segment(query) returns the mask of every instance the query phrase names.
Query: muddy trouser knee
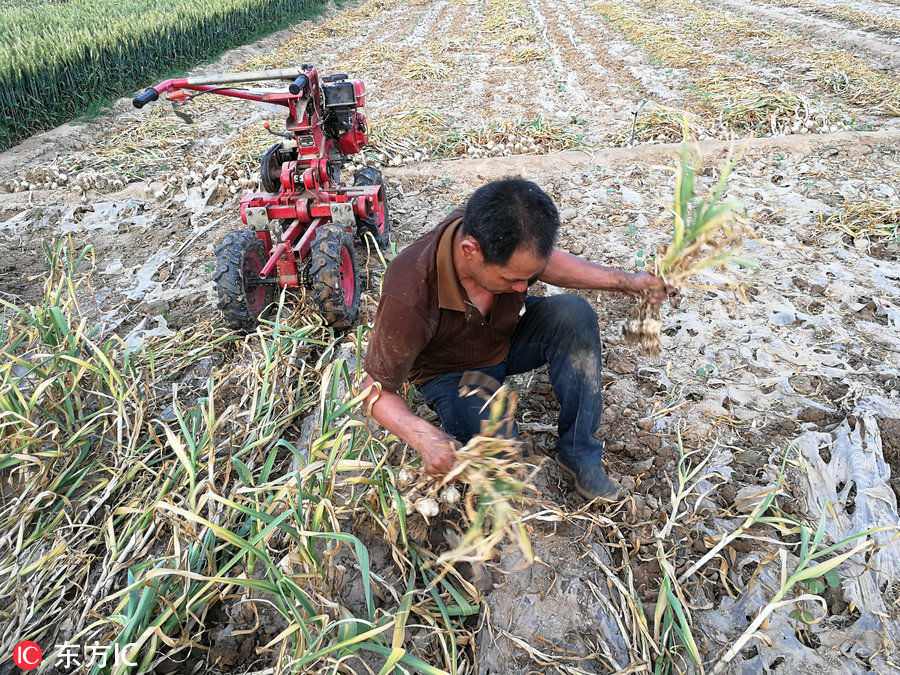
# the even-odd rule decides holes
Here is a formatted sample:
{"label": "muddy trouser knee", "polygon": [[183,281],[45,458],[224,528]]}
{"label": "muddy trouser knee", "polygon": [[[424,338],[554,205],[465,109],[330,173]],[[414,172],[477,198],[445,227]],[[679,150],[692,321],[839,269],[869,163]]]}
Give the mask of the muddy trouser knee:
{"label": "muddy trouser knee", "polygon": [[[438,414],[444,429],[449,435],[464,444],[481,431],[482,421],[489,419],[489,410],[484,397],[478,395],[464,396],[459,393],[460,382],[466,371],[459,371],[440,375],[417,386],[429,407]],[[505,379],[505,364],[501,363],[493,366],[477,369],[500,383]],[[511,436],[518,439],[517,429],[513,424]]]}
{"label": "muddy trouser knee", "polygon": [[549,377],[561,409],[558,422],[559,439],[558,448],[559,458],[570,467],[577,468],[600,463],[604,444],[593,437],[599,427],[602,410],[601,354],[602,349],[596,313],[587,301],[575,295],[557,295],[543,298],[526,298],[526,310],[515,331],[506,363],[506,376],[526,372],[549,363]]}

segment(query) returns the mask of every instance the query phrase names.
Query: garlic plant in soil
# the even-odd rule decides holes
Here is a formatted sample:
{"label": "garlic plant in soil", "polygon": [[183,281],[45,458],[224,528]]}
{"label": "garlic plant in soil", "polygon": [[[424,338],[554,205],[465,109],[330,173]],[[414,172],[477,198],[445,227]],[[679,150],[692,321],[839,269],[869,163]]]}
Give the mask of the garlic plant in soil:
{"label": "garlic plant in soil", "polygon": [[[422,476],[416,487],[423,493],[442,502],[453,504],[459,501],[463,524],[467,528],[453,549],[442,554],[437,560],[437,564],[452,564],[458,561],[483,561],[492,557],[497,547],[506,540],[518,547],[529,564],[535,559],[521,509],[528,500],[524,493],[529,486],[521,456],[521,442],[504,437],[513,418],[518,396],[503,385],[486,404],[490,412],[490,418],[483,426],[482,433],[472,438],[464,447],[457,450],[455,466],[449,473],[439,477]],[[454,484],[464,486],[462,494]]]}
{"label": "garlic plant in soil", "polygon": [[[691,277],[703,271],[710,275],[710,268],[722,267],[729,263],[759,269],[757,264],[736,258],[733,253],[741,244],[746,228],[743,216],[746,209],[738,200],[722,198],[726,182],[738,158],[728,159],[716,184],[703,198],[694,195],[696,177],[702,166],[699,150],[690,148],[686,142],[682,144],[679,161],[675,168],[675,187],[671,212],[673,217],[672,238],[668,245],[659,249],[652,264],[648,270],[674,288],[680,288]],[[643,353],[655,356],[660,353],[660,308],[650,303],[651,291],[643,291],[623,328],[627,343],[640,343]],[[742,299],[746,299],[740,284],[724,275],[714,275],[714,280],[733,289]]]}

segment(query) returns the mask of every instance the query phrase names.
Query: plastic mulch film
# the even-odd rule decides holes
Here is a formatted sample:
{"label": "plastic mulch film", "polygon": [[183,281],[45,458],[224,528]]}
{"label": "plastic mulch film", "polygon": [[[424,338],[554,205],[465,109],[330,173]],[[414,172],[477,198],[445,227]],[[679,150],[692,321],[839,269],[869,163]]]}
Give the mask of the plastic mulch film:
{"label": "plastic mulch film", "polygon": [[[898,409],[886,410],[883,399],[874,408],[863,401],[855,411],[855,422],[846,419],[831,432],[806,432],[797,439],[795,446],[802,458],[801,489],[806,504],[797,504],[813,525],[827,512],[823,547],[869,529],[886,528],[869,536],[880,546],[872,553],[862,552],[839,565],[840,588],[826,590],[827,616],[816,606],[815,615],[821,619],[808,626],[790,616],[792,606],[777,608],[725,672],[767,672],[774,668],[807,672],[822,667],[828,672],[859,673],[892,671],[900,661],[900,522],[895,495],[889,484],[890,467],[885,460],[877,417],[900,417]],[[728,647],[780,588],[780,565],[770,557],[744,593],[735,598],[726,598],[715,607],[694,614],[698,624],[711,641],[711,654]],[[735,570],[746,579],[767,556],[762,550],[754,550],[735,562]],[[787,568],[789,575],[799,560],[793,555],[787,554]]]}

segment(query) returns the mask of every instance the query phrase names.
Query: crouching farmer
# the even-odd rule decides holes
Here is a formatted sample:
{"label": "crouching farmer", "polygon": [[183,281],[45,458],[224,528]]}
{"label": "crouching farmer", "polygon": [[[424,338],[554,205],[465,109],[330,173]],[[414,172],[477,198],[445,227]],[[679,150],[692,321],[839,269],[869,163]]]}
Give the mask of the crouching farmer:
{"label": "crouching farmer", "polygon": [[[428,473],[443,474],[454,466],[454,450],[478,433],[488,414],[481,397],[460,395],[460,383],[476,379],[503,382],[504,378],[549,364],[549,376],[559,404],[557,462],[574,480],[576,490],[587,498],[616,499],[619,491],[602,467],[603,442],[594,437],[601,419],[601,343],[596,314],[588,302],[574,294],[527,298],[527,289],[536,279],[558,287],[617,291],[631,295],[653,288],[656,303],[666,297],[662,282],[648,273],[632,273],[598,265],[553,248],[560,220],[552,199],[532,182],[511,177],[479,187],[466,204],[450,213],[437,227],[404,249],[388,266],[364,365],[368,375],[366,386],[379,383],[366,402],[378,422],[418,452]],[[441,420],[443,431],[414,415],[399,392],[406,381],[415,385]]]}

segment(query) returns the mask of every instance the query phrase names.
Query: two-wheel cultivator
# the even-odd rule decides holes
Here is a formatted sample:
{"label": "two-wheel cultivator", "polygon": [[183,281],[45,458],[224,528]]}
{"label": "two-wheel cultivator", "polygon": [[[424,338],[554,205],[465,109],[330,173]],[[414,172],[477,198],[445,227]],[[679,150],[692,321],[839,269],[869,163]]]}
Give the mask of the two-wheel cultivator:
{"label": "two-wheel cultivator", "polygon": [[[353,186],[341,182],[340,171],[349,156],[359,152],[368,142],[365,116],[358,110],[365,105],[365,84],[340,73],[320,78],[314,66],[305,64],[298,68],[222,74],[168,80],[139,94],[133,102],[138,109],[165,93],[177,110],[203,93],[285,106],[288,112],[284,132],[269,131],[280,138],[260,159],[260,192],[247,194],[241,199],[240,214],[246,229],[228,233],[216,249],[215,280],[221,309],[229,326],[252,331],[281,288],[305,285],[324,319],[337,329],[350,326],[358,314],[359,282],[353,236],[370,237],[384,250],[389,246],[390,223],[383,180],[378,170],[366,167],[355,172]],[[290,80],[288,88],[233,88],[233,84],[271,81]]]}

